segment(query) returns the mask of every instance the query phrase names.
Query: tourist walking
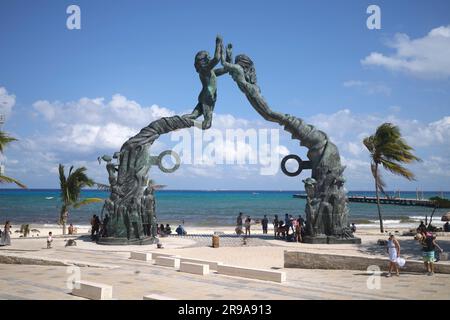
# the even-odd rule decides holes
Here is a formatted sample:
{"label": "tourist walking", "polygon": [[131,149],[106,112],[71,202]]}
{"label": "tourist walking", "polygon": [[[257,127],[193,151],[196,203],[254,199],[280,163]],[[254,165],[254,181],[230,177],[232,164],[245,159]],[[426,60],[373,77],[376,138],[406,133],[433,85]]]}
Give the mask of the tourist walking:
{"label": "tourist walking", "polygon": [[182,225],[179,225],[176,230],[177,235],[182,236],[187,235],[187,233]]}
{"label": "tourist walking", "polygon": [[171,228],[169,224],[166,224],[166,226],[164,230],[164,231],[166,235],[170,235],[172,233]]}
{"label": "tourist walking", "polygon": [[356,231],[356,227],[355,223],[352,223],[351,225],[351,229],[352,233],[355,233]]}
{"label": "tourist walking", "polygon": [[434,271],[435,253],[437,247],[441,253],[444,250],[437,244],[435,235],[422,233],[423,237],[422,238],[422,243],[423,257],[424,263],[427,273],[427,275],[431,276],[434,275]]}
{"label": "tourist walking", "polygon": [[95,226],[96,216],[95,213],[92,217],[90,222],[91,226],[91,239],[92,241],[94,240]]}
{"label": "tourist walking", "polygon": [[285,222],[284,220],[285,227],[286,237],[289,236],[289,230],[291,227],[291,222],[290,218],[288,214],[285,214]]}
{"label": "tourist walking", "polygon": [[279,239],[280,237],[284,239],[286,234],[286,229],[287,229],[285,225],[284,224],[283,220],[279,220],[277,231],[277,235]]}
{"label": "tourist walking", "polygon": [[11,245],[10,230],[12,226],[11,227],[10,221],[6,221],[3,232],[0,239],[0,246],[9,246]]}
{"label": "tourist walking", "polygon": [[305,221],[301,215],[299,215],[299,218],[297,220],[303,228],[304,224],[305,226]]}
{"label": "tourist walking", "polygon": [[74,233],[74,229],[73,224],[70,224],[68,228],[68,233],[69,235],[73,235]]}
{"label": "tourist walking", "polygon": [[248,217],[245,220],[245,236],[250,236],[250,230],[251,220],[250,216],[246,216]]}
{"label": "tourist walking", "polygon": [[426,226],[423,221],[420,221],[419,227],[416,229],[417,233],[426,233],[427,229]]}
{"label": "tourist walking", "polygon": [[267,234],[268,232],[268,219],[266,215],[264,215],[264,217],[261,222],[263,231],[263,234]]}
{"label": "tourist walking", "polygon": [[448,221],[444,224],[443,228],[444,232],[450,232],[450,225]]}
{"label": "tourist walking", "polygon": [[52,248],[52,244],[53,240],[52,236],[52,232],[49,232],[47,240],[47,249],[48,249]]}
{"label": "tourist walking", "polygon": [[398,277],[399,275],[399,268],[397,262],[398,257],[399,259],[400,253],[400,247],[399,243],[395,237],[391,232],[389,236],[387,243],[387,251],[389,255],[389,270],[387,276],[387,277],[391,277],[392,273],[392,272],[395,268],[396,274]]}
{"label": "tourist walking", "polygon": [[278,237],[278,226],[279,222],[278,215],[275,215],[274,218],[273,222],[274,232],[274,238],[277,239]]}
{"label": "tourist walking", "polygon": [[300,223],[299,219],[295,220],[294,221],[294,231],[295,229],[294,237],[294,241],[297,242],[302,242],[302,236],[301,232],[302,228],[302,224]]}
{"label": "tourist walking", "polygon": [[243,233],[242,229],[243,223],[243,214],[244,213],[240,212],[236,220],[236,228],[235,230],[237,235],[241,235]]}

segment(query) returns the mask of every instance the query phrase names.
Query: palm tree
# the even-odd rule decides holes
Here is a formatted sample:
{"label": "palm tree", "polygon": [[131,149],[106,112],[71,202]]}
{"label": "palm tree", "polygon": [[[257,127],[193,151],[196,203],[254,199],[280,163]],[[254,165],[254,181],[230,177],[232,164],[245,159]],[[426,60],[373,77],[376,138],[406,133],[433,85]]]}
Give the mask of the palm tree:
{"label": "palm tree", "polygon": [[[2,131],[0,131],[0,154],[3,154],[5,148],[7,144],[11,142],[16,141],[18,140],[14,138]],[[2,172],[0,170],[0,184],[3,183],[13,183],[22,188],[26,188],[26,186],[19,181],[15,179],[10,177],[4,176]]]}
{"label": "palm tree", "polygon": [[59,174],[61,193],[62,202],[63,202],[60,214],[60,223],[63,229],[63,234],[66,234],[66,226],[68,215],[68,210],[70,207],[77,208],[83,205],[96,202],[101,202],[104,200],[97,198],[87,198],[80,201],[80,197],[81,189],[85,187],[91,187],[96,183],[91,179],[85,173],[87,169],[85,167],[81,167],[74,170],[73,166],[70,167],[69,172],[67,177],[66,177],[63,165],[59,164]]}
{"label": "palm tree", "polygon": [[385,169],[396,175],[401,176],[409,180],[415,180],[415,177],[413,173],[401,165],[404,163],[408,164],[414,161],[422,161],[412,153],[413,148],[408,145],[401,135],[400,130],[398,127],[390,123],[385,123],[378,127],[375,134],[365,138],[363,142],[367,149],[369,150],[371,158],[371,170],[375,180],[375,184],[377,203],[380,225],[380,231],[384,233],[383,223],[380,206],[379,191],[385,192],[384,191],[385,184],[381,178],[379,168],[380,164]]}

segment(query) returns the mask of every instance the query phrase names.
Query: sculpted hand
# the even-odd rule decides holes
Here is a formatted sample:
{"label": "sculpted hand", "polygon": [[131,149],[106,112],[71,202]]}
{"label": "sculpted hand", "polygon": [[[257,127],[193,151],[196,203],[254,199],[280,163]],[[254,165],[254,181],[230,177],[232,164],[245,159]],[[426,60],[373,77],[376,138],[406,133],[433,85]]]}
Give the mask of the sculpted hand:
{"label": "sculpted hand", "polygon": [[216,44],[218,45],[222,45],[223,41],[222,37],[219,35],[217,35],[216,40]]}
{"label": "sculpted hand", "polygon": [[227,45],[226,54],[226,61],[231,63],[232,57],[232,51],[233,47],[231,43]]}

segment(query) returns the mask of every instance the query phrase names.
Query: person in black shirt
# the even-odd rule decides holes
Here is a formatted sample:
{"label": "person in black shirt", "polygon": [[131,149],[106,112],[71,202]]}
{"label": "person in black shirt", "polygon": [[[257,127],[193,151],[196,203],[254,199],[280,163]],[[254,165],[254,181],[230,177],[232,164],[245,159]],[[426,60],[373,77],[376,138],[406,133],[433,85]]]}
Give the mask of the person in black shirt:
{"label": "person in black shirt", "polygon": [[416,229],[417,233],[422,233],[427,231],[427,229],[423,221],[420,221],[420,224],[418,228]]}
{"label": "person in black shirt", "polygon": [[446,232],[450,232],[450,226],[448,220],[444,225],[443,228],[445,233]]}
{"label": "person in black shirt", "polygon": [[264,217],[261,222],[262,224],[263,234],[267,234],[268,228],[268,219],[266,215],[264,215]]}
{"label": "person in black shirt", "polygon": [[236,220],[236,230],[235,228],[236,234],[241,235],[243,233],[242,229],[243,221],[242,217],[243,213],[241,212],[240,212]]}
{"label": "person in black shirt", "polygon": [[436,237],[430,234],[424,234],[425,236],[422,240],[423,259],[427,271],[427,275],[432,276],[434,273],[435,251],[437,247],[442,253],[443,249],[438,245],[436,241]]}
{"label": "person in black shirt", "polygon": [[166,226],[164,230],[165,234],[170,235],[172,233],[171,228],[169,224],[166,224]]}
{"label": "person in black shirt", "polygon": [[277,239],[279,235],[278,230],[278,226],[279,222],[278,215],[275,215],[273,222],[274,230],[274,238]]}

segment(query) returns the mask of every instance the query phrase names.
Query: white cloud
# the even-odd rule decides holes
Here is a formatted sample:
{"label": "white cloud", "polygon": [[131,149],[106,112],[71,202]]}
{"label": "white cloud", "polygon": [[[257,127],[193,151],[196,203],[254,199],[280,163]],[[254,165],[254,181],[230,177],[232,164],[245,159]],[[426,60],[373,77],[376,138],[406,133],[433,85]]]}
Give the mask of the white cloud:
{"label": "white cloud", "polygon": [[423,165],[427,170],[429,174],[437,176],[446,177],[450,177],[450,162],[449,160],[439,156],[431,156],[424,160]]}
{"label": "white cloud", "polygon": [[[432,182],[442,181],[442,177],[450,176],[450,117],[444,117],[434,122],[426,123],[421,121],[399,118],[395,115],[377,116],[372,115],[354,114],[349,109],[345,109],[330,115],[319,114],[306,120],[328,134],[333,142],[338,146],[343,164],[347,166],[345,173],[350,186],[357,184],[366,185],[372,178],[370,170],[370,161],[368,152],[362,142],[365,137],[373,134],[378,126],[385,122],[391,122],[399,127],[404,138],[415,149],[415,153],[425,161],[408,166],[416,175],[418,184],[424,181]],[[386,173],[385,179],[389,186],[398,185],[402,183],[409,183]]]}
{"label": "white cloud", "polygon": [[[15,160],[9,162],[7,170],[14,176],[25,182],[32,176],[32,186],[45,187],[39,181],[57,181],[57,166],[59,162],[68,165],[83,165],[87,167],[91,176],[97,181],[106,183],[107,177],[104,166],[97,163],[96,158],[102,154],[111,154],[119,149],[124,142],[152,121],[163,116],[175,115],[175,111],[155,105],[144,106],[121,95],[114,95],[110,100],[102,98],[89,99],[85,98],[70,102],[51,102],[44,100],[33,103],[33,111],[40,122],[39,127],[42,131],[37,135],[20,136],[16,135],[19,141],[11,145],[8,151],[9,158]],[[412,119],[402,119],[396,114],[383,116],[367,114],[355,114],[348,109],[344,109],[332,114],[318,114],[304,120],[327,133],[340,150],[343,164],[347,166],[345,174],[350,190],[354,185],[371,187],[370,158],[362,143],[363,138],[373,133],[382,122],[392,122],[400,127],[403,135],[409,143],[423,153],[424,162],[412,167],[419,180],[441,180],[449,175],[450,165],[450,116],[428,123]],[[235,157],[244,151],[259,160],[259,164],[227,165],[213,165],[207,153],[204,165],[183,165],[174,175],[162,175],[155,167],[151,173],[157,179],[172,182],[177,188],[179,179],[189,187],[193,177],[211,178],[215,180],[235,178],[241,181],[246,177],[251,181],[264,183],[270,181],[271,187],[281,183],[293,183],[280,173],[274,176],[260,177],[260,168],[268,164],[258,153],[258,146],[252,147],[241,142],[237,145],[226,144],[218,149],[219,157],[227,154]],[[305,160],[305,148],[298,147],[298,141],[291,141],[289,136],[277,125],[258,120],[246,120],[227,114],[215,114],[213,120],[213,129],[220,131],[225,143],[227,140],[226,129],[247,129],[275,128],[280,129],[280,144],[273,152],[281,158],[291,152],[299,155]],[[164,149],[173,149],[175,142],[170,143],[170,135],[165,135],[152,146],[152,154],[156,155]],[[8,96],[9,101],[16,100],[3,89],[3,96]],[[391,175],[385,174],[388,185],[392,182]],[[202,183],[200,178],[198,188],[202,188]],[[358,84],[346,84],[351,87]],[[199,129],[185,130],[191,132]],[[279,168],[279,162],[275,165]]]}
{"label": "white cloud", "polygon": [[450,25],[436,28],[432,30],[424,37],[411,40],[407,34],[396,34],[394,38],[388,45],[395,49],[395,53],[391,55],[387,55],[377,52],[373,52],[360,62],[364,65],[369,65],[385,67],[390,70],[406,72],[419,77],[428,78],[446,78],[450,77]]}
{"label": "white cloud", "polygon": [[4,115],[6,118],[10,114],[15,104],[15,95],[11,94],[9,94],[5,87],[0,87],[0,115]]}
{"label": "white cloud", "polygon": [[382,94],[388,96],[391,94],[391,88],[381,83],[376,83],[364,81],[356,80],[354,80],[344,81],[343,86],[347,88],[358,88],[362,90],[366,93],[371,95],[378,94]]}
{"label": "white cloud", "polygon": [[153,120],[157,119],[163,116],[170,116],[175,113],[168,109],[155,105],[145,107],[117,93],[108,102],[103,98],[97,98],[93,99],[83,98],[77,101],[62,103],[57,101],[51,102],[45,100],[34,102],[33,107],[36,113],[44,119],[52,129],[54,134],[38,137],[38,139],[59,147],[67,151],[88,152],[97,149],[118,149],[127,139],[136,134]]}
{"label": "white cloud", "polygon": [[407,129],[406,136],[408,140],[410,140],[412,145],[418,147],[423,147],[443,144],[450,148],[450,116],[447,116],[439,120],[428,124],[422,124],[417,121],[413,121],[406,123]]}

